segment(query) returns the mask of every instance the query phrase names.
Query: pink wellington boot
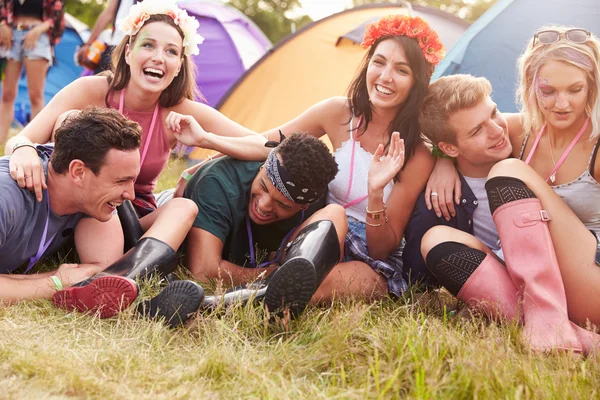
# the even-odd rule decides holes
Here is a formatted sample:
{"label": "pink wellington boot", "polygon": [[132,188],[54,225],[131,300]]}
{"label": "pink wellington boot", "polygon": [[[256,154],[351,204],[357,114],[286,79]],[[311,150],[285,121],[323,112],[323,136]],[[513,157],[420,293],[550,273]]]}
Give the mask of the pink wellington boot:
{"label": "pink wellington boot", "polygon": [[[522,299],[519,294],[505,267],[492,256],[488,255],[464,284],[456,297],[471,307],[485,314],[489,317],[496,320],[512,320],[516,317],[522,324],[523,320]],[[579,348],[571,348],[576,352],[582,352],[586,355],[600,351],[600,335],[580,327],[574,323],[570,322],[572,328],[581,344]]]}
{"label": "pink wellington boot", "polygon": [[493,216],[501,241],[508,273],[514,284],[522,293],[523,299],[524,331],[525,339],[534,351],[549,351],[555,349],[582,351],[582,345],[568,317],[566,296],[562,279],[551,237],[546,223],[550,220],[547,211],[542,209],[540,200],[536,198],[527,198],[506,203],[496,209]]}

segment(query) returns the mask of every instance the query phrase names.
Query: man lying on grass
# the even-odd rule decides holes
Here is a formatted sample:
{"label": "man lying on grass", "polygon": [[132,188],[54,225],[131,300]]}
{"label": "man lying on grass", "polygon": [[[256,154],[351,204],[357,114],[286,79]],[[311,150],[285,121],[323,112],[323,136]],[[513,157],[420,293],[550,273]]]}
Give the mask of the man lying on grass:
{"label": "man lying on grass", "polygon": [[[175,250],[180,246],[196,214],[196,206],[191,202],[182,198],[143,221],[141,225],[151,226],[146,232],[145,239],[123,257],[123,232],[115,209],[123,202],[134,198],[133,184],[140,170],[139,144],[141,131],[139,125],[111,109],[91,108],[70,113],[56,131],[54,144],[33,146],[30,142],[17,142],[12,156],[0,157],[0,252],[2,259],[0,282],[0,300],[6,304],[26,299],[52,298],[55,306],[92,312],[99,311],[101,317],[111,316],[131,303],[137,297],[138,289],[132,278],[159,270],[174,268],[177,262]],[[9,171],[9,157],[18,157],[19,148],[25,146],[35,147],[42,161],[42,173],[46,176],[47,188],[37,195],[18,186],[38,177],[25,175],[19,170]],[[80,264],[61,264],[58,269],[45,273],[27,274],[40,259],[55,253],[73,237]],[[92,219],[103,222],[101,230],[88,228]],[[26,263],[25,274],[10,274]],[[145,257],[136,256],[143,247]]]}
{"label": "man lying on grass", "polygon": [[[306,134],[296,133],[284,140],[272,150],[265,163],[234,160],[228,157],[222,157],[204,164],[194,174],[186,186],[184,196],[193,200],[197,204],[199,211],[186,241],[186,263],[193,276],[203,282],[216,279],[237,286],[223,296],[209,296],[204,299],[204,305],[209,307],[219,303],[256,298],[264,301],[269,310],[274,311],[289,307],[293,316],[299,314],[311,300],[318,301],[324,295],[320,290],[332,292],[327,283],[321,285],[331,270],[340,260],[344,238],[347,231],[347,221],[343,207],[333,205],[322,208],[327,185],[337,175],[337,165],[327,146],[317,139]],[[194,306],[189,304],[189,294],[194,292],[194,283],[180,280],[170,285],[157,297],[145,305],[147,314],[164,316],[171,325],[181,324],[200,304],[202,294],[200,288],[196,289]],[[195,121],[190,121],[191,128],[195,128]]]}
{"label": "man lying on grass", "polygon": [[[519,160],[506,160],[513,151],[509,129],[509,124],[490,97],[491,85],[485,78],[477,78],[467,75],[455,75],[442,78],[431,84],[420,112],[420,118],[424,134],[447,155],[455,158],[457,169],[461,177],[463,195],[454,216],[447,221],[427,208],[424,193],[420,196],[406,231],[406,245],[404,251],[404,265],[411,268],[409,274],[413,280],[435,285],[437,281],[459,299],[493,317],[523,320],[525,341],[533,350],[544,351],[563,349],[589,353],[599,342],[599,337],[569,321],[564,287],[548,225],[553,217],[549,211],[553,203],[561,200],[536,172]],[[527,184],[519,178],[528,179]]]}

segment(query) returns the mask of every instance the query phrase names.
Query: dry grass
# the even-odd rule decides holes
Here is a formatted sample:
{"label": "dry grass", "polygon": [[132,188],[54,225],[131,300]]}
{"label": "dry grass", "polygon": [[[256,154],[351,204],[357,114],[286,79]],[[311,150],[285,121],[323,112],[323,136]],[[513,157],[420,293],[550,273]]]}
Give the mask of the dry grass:
{"label": "dry grass", "polygon": [[[271,323],[260,306],[240,306],[212,314],[200,314],[184,328],[170,331],[160,323],[138,319],[133,306],[117,317],[105,320],[55,309],[48,301],[26,302],[10,307],[0,305],[0,398],[21,399],[89,398],[114,399],[185,399],[190,398],[313,399],[446,398],[513,399],[528,398],[593,399],[599,397],[600,367],[596,358],[580,359],[567,354],[542,355],[529,353],[518,341],[520,330],[514,324],[500,327],[477,318],[449,317],[435,296],[431,302],[422,297],[417,304],[409,298],[394,302],[388,301],[371,304],[360,301],[335,302],[331,307],[310,309],[297,320]],[[172,162],[161,178],[160,188],[174,186],[184,162]],[[159,290],[157,281],[142,285],[142,299]]]}

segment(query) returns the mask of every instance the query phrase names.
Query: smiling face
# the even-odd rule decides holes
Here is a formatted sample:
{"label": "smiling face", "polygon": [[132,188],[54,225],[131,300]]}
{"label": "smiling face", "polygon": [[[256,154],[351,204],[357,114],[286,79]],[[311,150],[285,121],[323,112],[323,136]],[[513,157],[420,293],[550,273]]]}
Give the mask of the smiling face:
{"label": "smiling face", "polygon": [[264,167],[262,167],[252,183],[250,200],[248,210],[249,217],[255,223],[259,225],[266,225],[281,220],[289,219],[304,208],[302,205],[295,203],[288,199],[272,184],[267,175]]}
{"label": "smiling face", "polygon": [[508,158],[513,150],[508,135],[508,128],[506,120],[497,109],[495,104],[490,97],[486,95],[486,98],[473,107],[462,109],[450,115],[448,120],[451,127],[456,134],[456,144],[440,142],[439,147],[447,154],[457,159],[457,165],[462,174],[469,177],[485,177],[496,162]]}
{"label": "smiling face", "polygon": [[567,129],[577,122],[585,119],[586,115],[585,110],[588,99],[588,90],[586,74],[583,70],[573,65],[564,62],[551,60],[547,62],[539,68],[537,80],[538,81],[534,82],[538,104],[546,122],[548,124],[559,129]]}
{"label": "smiling face", "polygon": [[111,217],[116,207],[126,200],[132,200],[135,198],[134,189],[134,183],[140,168],[140,159],[138,150],[128,151],[123,151],[112,149],[105,156],[104,163],[96,176],[89,168],[84,166],[84,171],[81,185],[82,191],[81,211],[93,218],[103,222],[108,221]]}
{"label": "smiling face", "polygon": [[414,77],[403,47],[395,40],[391,38],[382,41],[378,44],[369,62],[366,76],[367,90],[371,103],[374,108],[378,108],[387,109],[400,107],[406,100],[414,83]]}
{"label": "smiling face", "polygon": [[182,67],[183,41],[178,31],[172,26],[164,22],[152,22],[144,25],[136,36],[135,41],[126,47],[125,59],[130,68],[131,76],[130,83],[134,82],[144,89],[154,92],[161,92],[169,86]]}

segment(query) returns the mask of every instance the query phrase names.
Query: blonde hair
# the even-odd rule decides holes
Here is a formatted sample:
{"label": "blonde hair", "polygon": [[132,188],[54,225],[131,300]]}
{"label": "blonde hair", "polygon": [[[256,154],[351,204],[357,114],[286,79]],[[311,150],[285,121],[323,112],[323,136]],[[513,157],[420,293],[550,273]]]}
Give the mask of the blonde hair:
{"label": "blonde hair", "polygon": [[[536,79],[540,68],[549,60],[560,61],[573,65],[585,72],[588,85],[588,97],[586,107],[586,113],[590,117],[593,127],[590,139],[596,138],[600,133],[600,43],[592,33],[589,39],[582,43],[575,43],[561,37],[557,42],[550,44],[536,43],[533,47],[533,37],[529,42],[524,52],[519,58],[518,62],[519,78],[520,83],[516,93],[516,99],[523,115],[523,131],[527,133],[539,130],[544,123],[544,118],[536,97]],[[539,31],[551,29],[562,33],[573,28],[564,26],[543,26]]]}
{"label": "blonde hair", "polygon": [[426,138],[434,144],[441,142],[456,144],[456,133],[450,126],[449,121],[450,115],[462,109],[474,107],[491,94],[492,88],[490,82],[485,78],[461,74],[442,77],[430,84],[426,96],[420,109],[419,116],[422,133]]}

